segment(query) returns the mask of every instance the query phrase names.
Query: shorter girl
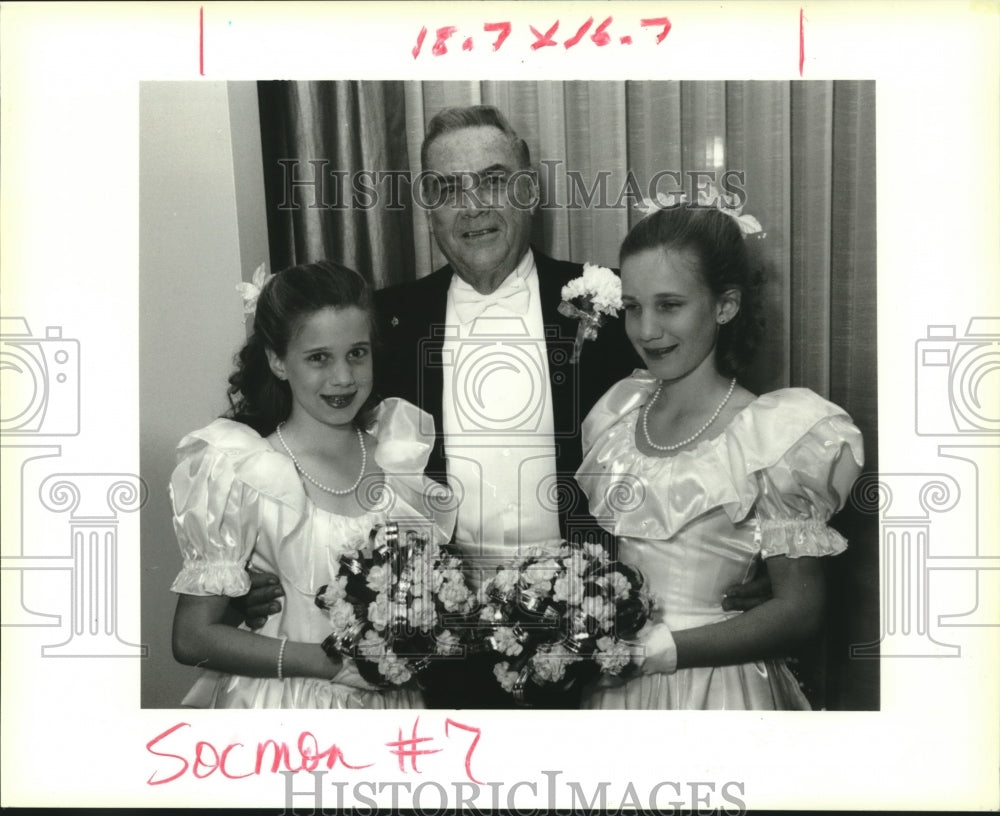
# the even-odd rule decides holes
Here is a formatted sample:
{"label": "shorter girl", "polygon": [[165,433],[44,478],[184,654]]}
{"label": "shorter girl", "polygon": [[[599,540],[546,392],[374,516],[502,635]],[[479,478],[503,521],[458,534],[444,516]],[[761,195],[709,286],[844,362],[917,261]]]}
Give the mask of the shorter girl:
{"label": "shorter girl", "polygon": [[[232,408],[228,416],[186,436],[179,445],[179,461],[170,484],[175,529],[185,563],[171,589],[179,595],[174,621],[173,651],[179,662],[209,668],[183,703],[188,706],[242,708],[408,708],[422,706],[420,693],[411,686],[381,692],[364,681],[351,659],[330,659],[320,644],[331,632],[330,622],[313,601],[318,589],[338,574],[340,554],[364,547],[373,526],[385,521],[387,511],[397,520],[429,515],[428,508],[442,506],[441,487],[422,477],[433,436],[432,419],[407,401],[391,400],[372,405],[372,297],[361,275],[329,261],[289,268],[266,281],[258,298],[252,335],[240,353],[229,391]],[[247,564],[278,575],[286,595],[281,613],[272,615],[258,633],[224,622],[230,598],[245,594],[250,588]],[[443,511],[435,517],[434,531],[442,544],[450,537],[454,513]],[[382,510],[377,512],[364,497],[377,497]]]}
{"label": "shorter girl", "polygon": [[[619,558],[643,571],[656,608],[640,637],[639,675],[623,684],[601,683],[590,690],[583,707],[657,709],[803,709],[809,705],[782,659],[802,640],[814,636],[823,620],[823,580],[820,557],[842,552],[847,543],[825,523],[843,505],[863,461],[861,434],[842,410],[806,389],[790,388],[757,397],[738,384],[737,377],[752,356],[759,328],[757,294],[741,230],[734,218],[718,209],[681,206],[648,215],[633,228],[621,248],[621,274],[626,333],[648,367],[613,386],[588,415],[583,426],[584,460],[577,477],[598,520],[620,538]],[[774,597],[745,613],[723,611],[722,602],[726,588],[749,577],[757,558],[764,558]]]}

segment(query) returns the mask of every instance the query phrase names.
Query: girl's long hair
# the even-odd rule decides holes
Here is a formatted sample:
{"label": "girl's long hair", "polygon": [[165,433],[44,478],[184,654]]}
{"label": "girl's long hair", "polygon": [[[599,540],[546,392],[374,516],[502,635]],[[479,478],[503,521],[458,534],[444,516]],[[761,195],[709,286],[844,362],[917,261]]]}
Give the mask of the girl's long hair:
{"label": "girl's long hair", "polygon": [[[265,282],[257,302],[252,334],[236,356],[235,369],[229,378],[228,396],[231,407],[225,416],[250,426],[262,436],[270,435],[291,414],[292,398],[289,383],[275,376],[270,367],[267,355],[268,348],[280,358],[285,358],[289,342],[301,322],[319,310],[330,307],[338,309],[357,307],[366,313],[374,337],[375,328],[373,295],[369,286],[360,274],[336,262],[326,260],[292,267],[275,274]],[[377,399],[373,393],[355,416],[355,425],[366,427]]]}

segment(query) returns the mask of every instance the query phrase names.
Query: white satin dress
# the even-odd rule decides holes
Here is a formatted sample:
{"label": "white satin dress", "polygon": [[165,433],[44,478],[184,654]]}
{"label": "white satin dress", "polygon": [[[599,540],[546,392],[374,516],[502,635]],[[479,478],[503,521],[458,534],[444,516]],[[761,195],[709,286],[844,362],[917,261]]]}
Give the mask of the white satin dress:
{"label": "white satin dress", "polygon": [[[723,611],[721,604],[725,588],[746,579],[756,556],[832,556],[846,549],[846,541],[826,523],[843,505],[864,461],[861,434],[844,411],[805,388],[784,389],[761,396],[740,412],[720,434],[674,455],[650,457],[636,450],[635,433],[641,407],[650,399],[659,381],[639,370],[610,389],[593,408],[583,424],[584,461],[576,477],[589,499],[591,512],[605,528],[619,537],[619,559],[641,569],[655,604],[652,621],[666,623],[672,632],[721,621],[741,613]],[[739,665],[682,669],[674,673],[642,675],[616,685],[597,684],[585,693],[583,707],[601,709],[809,709],[809,704],[783,660],[767,660]]]}
{"label": "white satin dress", "polygon": [[[242,596],[250,587],[247,565],[279,575],[285,594],[282,611],[269,617],[259,634],[296,641],[321,643],[331,632],[327,616],[313,603],[317,590],[338,573],[340,554],[366,546],[371,529],[378,523],[430,518],[439,543],[448,543],[456,515],[446,490],[422,475],[434,438],[419,431],[433,426],[431,417],[405,400],[392,398],[380,404],[375,425],[368,431],[375,439],[374,460],[384,472],[385,490],[372,494],[372,510],[354,518],[340,515],[318,508],[307,495],[293,462],[247,425],[221,418],[183,438],[178,447],[178,461],[170,483],[174,527],[183,557],[183,567],[170,589],[180,594]],[[204,708],[416,708],[423,706],[421,693],[411,686],[381,691],[365,681],[349,658],[334,681],[317,678],[255,678],[205,671],[182,702],[184,706]]]}

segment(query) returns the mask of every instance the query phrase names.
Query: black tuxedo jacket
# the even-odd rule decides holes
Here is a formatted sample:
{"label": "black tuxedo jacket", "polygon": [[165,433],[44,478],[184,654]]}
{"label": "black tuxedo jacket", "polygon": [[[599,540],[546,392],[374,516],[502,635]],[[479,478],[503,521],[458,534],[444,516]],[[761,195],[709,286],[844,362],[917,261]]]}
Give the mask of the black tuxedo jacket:
{"label": "black tuxedo jacket", "polygon": [[[609,318],[596,341],[585,341],[579,362],[571,363],[570,357],[579,322],[557,312],[563,285],[582,274],[582,265],[550,259],[534,249],[546,342],[555,427],[556,457],[559,485],[558,507],[561,530],[567,538],[578,527],[594,530],[585,499],[573,477],[582,460],[580,429],[582,421],[599,397],[612,385],[643,365],[624,334],[624,320]],[[453,272],[449,265],[424,278],[380,290],[375,294],[379,321],[376,349],[376,389],[379,396],[405,398],[433,416],[437,438],[427,469],[428,476],[444,482],[445,472],[442,426],[443,377],[441,363],[445,330],[447,295]]]}

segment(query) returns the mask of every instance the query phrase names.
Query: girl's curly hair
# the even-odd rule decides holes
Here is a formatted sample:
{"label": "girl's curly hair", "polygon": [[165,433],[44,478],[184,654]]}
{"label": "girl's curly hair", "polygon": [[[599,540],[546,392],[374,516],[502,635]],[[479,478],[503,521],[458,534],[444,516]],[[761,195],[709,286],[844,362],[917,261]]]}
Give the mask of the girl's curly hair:
{"label": "girl's curly hair", "polygon": [[[286,355],[289,342],[303,320],[318,311],[328,307],[338,309],[357,307],[366,313],[374,336],[375,327],[373,295],[369,286],[360,274],[336,262],[325,260],[314,263],[295,266],[275,274],[265,282],[257,302],[252,334],[235,358],[235,369],[229,378],[228,397],[231,406],[225,417],[247,424],[263,436],[271,435],[279,423],[287,419],[291,411],[292,399],[289,383],[275,376],[271,370],[266,353],[269,348],[281,359]],[[354,419],[361,428],[367,425],[376,398],[372,394]]]}

